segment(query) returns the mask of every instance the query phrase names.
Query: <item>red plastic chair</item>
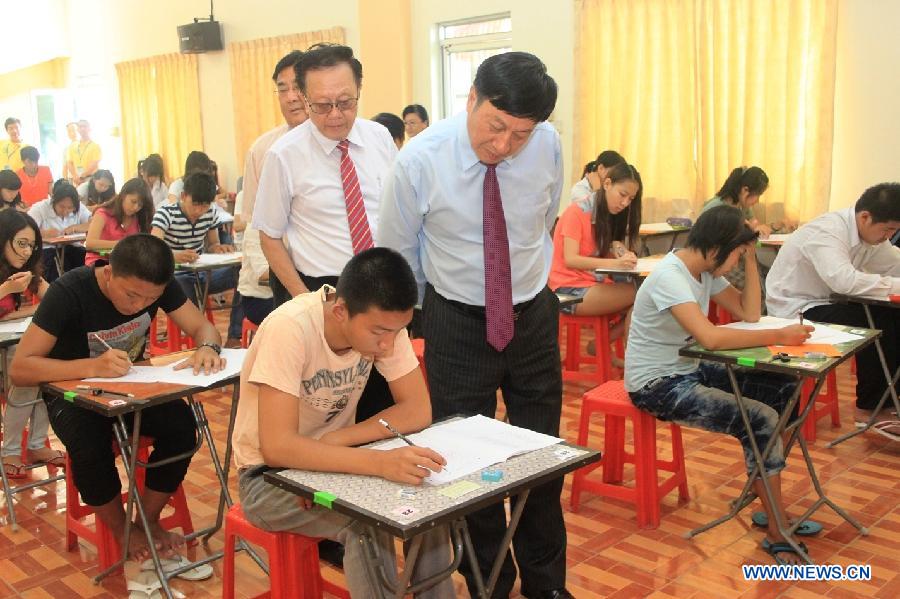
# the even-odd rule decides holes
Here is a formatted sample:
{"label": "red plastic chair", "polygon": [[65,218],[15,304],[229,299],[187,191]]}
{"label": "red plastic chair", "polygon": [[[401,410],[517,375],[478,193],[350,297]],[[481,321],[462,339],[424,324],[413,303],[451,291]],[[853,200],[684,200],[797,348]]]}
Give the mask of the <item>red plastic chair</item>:
{"label": "red plastic chair", "polygon": [[322,578],[318,558],[318,539],[290,533],[265,531],[247,522],[240,504],[234,504],[226,514],[222,599],[233,599],[235,595],[235,550],[238,537],[264,549],[268,555],[270,590],[256,598],[269,597],[273,599],[317,599],[323,597],[323,591],[344,599],[349,599],[350,595],[345,589]]}
{"label": "red plastic chair", "polygon": [[[670,422],[672,441],[672,459],[668,461],[658,459],[656,448],[656,417],[633,406],[622,381],[610,381],[585,393],[583,397],[577,445],[587,446],[591,415],[596,412],[605,413],[605,429],[603,457],[600,461],[577,470],[574,474],[570,501],[572,510],[578,511],[581,492],[589,492],[630,502],[636,506],[638,525],[644,528],[657,528],[660,521],[660,501],[677,486],[680,500],[689,499],[680,426]],[[633,487],[622,486],[625,462],[635,464],[635,483]],[[634,453],[625,452],[625,419],[630,419],[633,427]],[[602,480],[588,480],[588,475],[597,467],[603,467]],[[673,473],[660,484],[658,477],[659,470]]]}
{"label": "red plastic chair", "polygon": [[258,326],[245,317],[242,321],[241,348],[247,349],[252,341],[252,337],[258,329]]}
{"label": "red plastic chair", "polygon": [[[812,407],[812,412],[803,424],[801,430],[805,440],[812,443],[816,440],[816,427],[817,421],[830,415],[832,426],[840,426],[840,418],[836,374],[836,370],[831,370],[826,377],[826,382],[816,400],[816,405]],[[799,401],[799,409],[802,413],[808,402],[815,385],[815,380],[805,377]]]}
{"label": "red plastic chair", "polygon": [[[599,385],[613,378],[613,369],[611,358],[609,331],[610,326],[615,320],[615,316],[579,316],[560,312],[559,319],[559,340],[562,348],[562,337],[564,330],[566,335],[565,352],[562,367],[562,381],[582,381],[593,382]],[[581,331],[582,327],[592,328],[594,332],[595,346],[595,356],[581,355]],[[596,368],[591,371],[581,371],[581,364],[593,364]],[[622,353],[621,339],[617,341],[617,352]]]}
{"label": "red plastic chair", "polygon": [[[119,541],[99,518],[95,516],[93,526],[85,521],[88,516],[96,513],[92,507],[80,502],[78,492],[71,474],[71,462],[67,453],[66,466],[68,475],[66,477],[66,530],[67,550],[71,551],[76,549],[79,537],[94,545],[97,551],[100,570],[104,570],[118,561],[122,555]],[[194,532],[192,521],[183,486],[180,485],[167,504],[175,509],[173,513],[160,519],[161,526],[166,529],[180,528],[185,536]],[[149,448],[153,442],[152,438],[142,436],[139,441],[138,460],[146,462],[149,456]],[[139,490],[144,490],[145,468],[139,468],[136,473],[135,482]],[[127,491],[121,495],[124,503],[127,499]]]}

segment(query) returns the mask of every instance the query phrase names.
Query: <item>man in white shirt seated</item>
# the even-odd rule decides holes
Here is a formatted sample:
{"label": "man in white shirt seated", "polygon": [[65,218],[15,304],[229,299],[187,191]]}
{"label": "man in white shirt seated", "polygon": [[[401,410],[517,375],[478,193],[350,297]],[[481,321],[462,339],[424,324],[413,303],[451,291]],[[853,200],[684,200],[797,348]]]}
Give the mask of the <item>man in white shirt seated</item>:
{"label": "man in white shirt seated", "polygon": [[[864,327],[870,326],[861,305],[834,302],[830,297],[834,294],[883,298],[900,293],[900,251],[889,242],[900,228],[900,183],[882,183],[867,189],[853,207],[823,215],[803,226],[790,236],[778,254],[768,275],[766,285],[768,314],[792,319],[802,313],[808,320]],[[857,421],[867,421],[887,388],[884,372],[874,344],[857,354]],[[882,330],[881,343],[891,376],[897,370],[900,339],[900,315],[895,308],[870,306],[875,328]]]}

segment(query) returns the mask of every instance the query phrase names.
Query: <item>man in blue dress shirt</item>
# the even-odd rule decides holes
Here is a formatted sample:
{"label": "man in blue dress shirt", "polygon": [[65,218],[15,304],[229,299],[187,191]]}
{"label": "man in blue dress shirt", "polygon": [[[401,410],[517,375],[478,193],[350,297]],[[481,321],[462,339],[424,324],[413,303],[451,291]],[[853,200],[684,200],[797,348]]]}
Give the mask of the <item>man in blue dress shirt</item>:
{"label": "man in blue dress shirt", "polygon": [[[383,187],[377,244],[398,249],[412,266],[423,297],[425,357],[435,420],[454,414],[496,414],[496,390],[501,389],[511,424],[558,436],[562,386],[558,343],[558,300],[546,286],[552,255],[551,227],[557,215],[563,179],[559,133],[546,122],[556,102],[557,86],[538,57],[520,51],[491,56],[479,66],[465,112],[433,125],[402,148]],[[560,503],[562,478],[532,490],[512,543],[522,579],[522,595],[531,598],[571,597],[565,587],[566,533]],[[497,504],[467,517],[480,569],[486,581],[507,524],[502,504]],[[508,553],[493,597],[508,597],[515,581],[516,569]],[[466,559],[460,568],[474,597],[476,586]]]}

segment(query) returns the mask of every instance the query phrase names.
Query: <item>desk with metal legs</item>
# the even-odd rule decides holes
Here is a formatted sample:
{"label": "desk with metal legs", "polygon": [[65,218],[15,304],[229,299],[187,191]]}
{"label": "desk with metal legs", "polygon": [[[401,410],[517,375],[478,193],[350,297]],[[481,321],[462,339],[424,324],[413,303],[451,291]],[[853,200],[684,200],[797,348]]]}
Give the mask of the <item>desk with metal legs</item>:
{"label": "desk with metal legs", "polygon": [[[808,563],[813,563],[810,557],[801,547],[795,536],[796,528],[823,505],[827,505],[864,535],[868,535],[868,530],[825,495],[817,475],[804,438],[799,434],[803,423],[811,414],[817,397],[829,372],[875,341],[881,331],[865,329],[865,334],[860,339],[835,346],[843,353],[840,357],[817,360],[793,358],[787,363],[774,361],[771,352],[765,347],[716,351],[707,350],[698,344],[692,344],[681,349],[678,355],[723,363],[727,369],[730,382],[757,465],[729,513],[685,534],[689,538],[706,531],[733,518],[756,498],[751,488],[754,481],[760,477],[770,505],[774,508],[777,526],[780,532],[795,551]],[[782,413],[772,437],[765,448],[758,447],[735,373],[738,368],[746,368],[812,378],[816,381],[808,402],[795,421],[787,423],[797,404],[802,387],[799,386]],[[809,509],[790,526],[774,499],[768,476],[760,476],[762,466],[778,440],[786,431],[790,435],[784,446],[785,457],[789,455],[791,448],[796,441],[801,449],[808,473],[818,497]],[[832,326],[847,331],[850,327]]]}

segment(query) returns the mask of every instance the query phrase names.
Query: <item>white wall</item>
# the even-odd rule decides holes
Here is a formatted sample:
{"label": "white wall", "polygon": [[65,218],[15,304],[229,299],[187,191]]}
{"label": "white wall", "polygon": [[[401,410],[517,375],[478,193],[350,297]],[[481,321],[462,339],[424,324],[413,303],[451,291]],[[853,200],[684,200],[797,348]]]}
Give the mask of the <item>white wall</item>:
{"label": "white wall", "polygon": [[897,40],[897,27],[900,22],[900,2],[893,0],[840,0],[837,44],[835,127],[830,209],[835,210],[852,205],[867,187],[880,182],[900,180],[900,53],[900,44]]}
{"label": "white wall", "polygon": [[[0,53],[0,73],[5,73],[63,56],[68,56],[69,42],[64,15],[68,0],[28,0],[27,2],[14,0],[0,0],[0,17],[3,23],[3,49]],[[0,89],[0,96],[4,95]]]}
{"label": "white wall", "polygon": [[431,115],[439,115],[440,62],[436,60],[437,46],[436,23],[505,12],[510,12],[512,19],[513,49],[533,53],[547,65],[548,71],[559,85],[559,94],[552,121],[561,133],[567,182],[571,181],[572,138],[574,81],[574,1],[548,3],[538,0],[455,0],[451,2],[438,2],[430,0],[412,0],[413,102],[425,105]]}
{"label": "white wall", "polygon": [[[179,51],[176,26],[192,22],[193,17],[208,17],[209,3],[204,0],[156,0],[151,3],[115,0],[68,0],[67,28],[80,33],[71,46],[71,76],[80,117],[92,120],[95,132],[105,135],[109,145],[121,147],[121,140],[109,136],[110,129],[120,125],[118,87],[114,65],[119,62]],[[349,45],[359,47],[358,9],[356,0],[331,0],[325,3],[290,0],[218,0],[215,4],[215,18],[223,24],[224,43],[260,38],[340,26],[344,27]],[[227,50],[199,55],[199,77],[201,92],[201,113],[205,151],[217,162],[227,188],[233,191],[239,168],[235,155],[232,90]],[[116,177],[131,177],[136,165],[120,165]]]}

